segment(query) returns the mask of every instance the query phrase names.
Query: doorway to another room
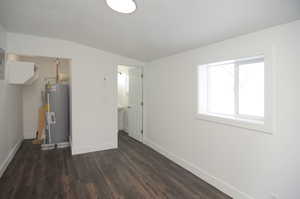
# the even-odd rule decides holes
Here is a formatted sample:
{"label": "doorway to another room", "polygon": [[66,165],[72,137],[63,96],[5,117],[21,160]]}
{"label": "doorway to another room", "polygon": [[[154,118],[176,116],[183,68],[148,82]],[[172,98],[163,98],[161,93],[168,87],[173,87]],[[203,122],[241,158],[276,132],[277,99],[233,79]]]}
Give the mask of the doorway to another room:
{"label": "doorway to another room", "polygon": [[119,65],[118,68],[118,128],[119,132],[122,132],[127,134],[131,137],[138,141],[143,142],[143,81],[143,77],[142,68],[138,67]]}
{"label": "doorway to another room", "polygon": [[39,56],[27,55],[22,55],[10,53],[7,57],[7,65],[9,69],[9,84],[21,86],[22,90],[23,118],[23,137],[27,140],[33,140],[33,144],[41,145],[41,150],[46,150],[69,147],[71,140],[70,115],[71,109],[70,102],[71,98],[70,94],[71,84],[71,59],[65,58]]}

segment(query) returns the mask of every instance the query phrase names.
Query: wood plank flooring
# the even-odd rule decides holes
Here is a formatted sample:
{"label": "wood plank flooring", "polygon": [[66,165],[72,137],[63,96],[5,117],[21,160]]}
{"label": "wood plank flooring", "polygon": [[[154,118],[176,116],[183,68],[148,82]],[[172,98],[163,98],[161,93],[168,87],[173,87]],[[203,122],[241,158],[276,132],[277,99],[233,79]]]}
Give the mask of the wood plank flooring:
{"label": "wood plank flooring", "polygon": [[129,137],[123,133],[119,133],[119,148],[114,150],[110,150],[74,156],[71,157],[69,149],[63,149],[48,151],[40,151],[39,146],[33,145],[29,142],[24,142],[6,171],[0,181],[0,198],[3,199],[108,199],[158,199],[162,198],[179,199],[229,199],[230,197],[221,192],[153,150]]}

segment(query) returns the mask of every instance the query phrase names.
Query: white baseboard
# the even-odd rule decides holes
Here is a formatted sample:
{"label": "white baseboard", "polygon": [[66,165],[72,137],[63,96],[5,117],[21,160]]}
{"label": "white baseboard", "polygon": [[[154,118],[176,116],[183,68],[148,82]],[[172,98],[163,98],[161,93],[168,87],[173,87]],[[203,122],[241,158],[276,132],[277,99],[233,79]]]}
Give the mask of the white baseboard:
{"label": "white baseboard", "polygon": [[72,155],[76,155],[83,154],[87,153],[100,151],[112,149],[116,149],[117,147],[117,145],[113,143],[101,143],[103,144],[98,144],[100,145],[89,147],[91,146],[83,147],[74,147],[76,146],[72,145]]}
{"label": "white baseboard", "polygon": [[1,178],[8,166],[14,157],[16,153],[20,147],[21,145],[23,140],[21,140],[17,142],[11,150],[3,163],[1,164],[0,169],[0,178]]}
{"label": "white baseboard", "polygon": [[254,198],[243,192],[239,190],[235,187],[224,181],[212,175],[206,171],[187,161],[169,152],[162,147],[156,144],[152,141],[146,138],[144,138],[144,143],[156,151],[160,153],[176,163],[182,167],[186,169],[203,180],[215,187],[223,192],[227,194],[235,199],[254,199]]}

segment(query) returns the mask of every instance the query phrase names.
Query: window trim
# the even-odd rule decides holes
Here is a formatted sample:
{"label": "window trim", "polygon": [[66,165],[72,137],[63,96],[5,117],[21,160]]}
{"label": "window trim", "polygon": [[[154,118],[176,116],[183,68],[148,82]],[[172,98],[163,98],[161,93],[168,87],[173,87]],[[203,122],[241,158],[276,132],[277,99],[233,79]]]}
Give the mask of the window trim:
{"label": "window trim", "polygon": [[[254,130],[269,134],[273,134],[273,117],[272,113],[273,105],[272,99],[273,99],[272,75],[271,64],[271,60],[269,56],[263,55],[259,54],[261,55],[244,58],[238,59],[232,59],[228,61],[217,62],[210,64],[202,64],[197,66],[197,110],[196,119],[197,119],[224,124],[226,125],[239,127],[247,129]],[[265,75],[264,84],[264,117],[250,116],[242,114],[238,114],[238,100],[239,96],[237,90],[239,86],[238,83],[239,78],[235,77],[235,93],[235,103],[234,101],[235,109],[235,114],[233,115],[217,114],[208,112],[207,105],[207,102],[200,102],[201,94],[200,90],[204,85],[200,86],[200,71],[204,66],[206,69],[211,66],[217,65],[235,63],[234,70],[239,70],[239,65],[243,64],[260,62],[264,60],[264,77]],[[206,103],[205,111],[203,111],[203,107],[199,107],[205,103]],[[206,89],[206,93],[208,90],[208,86],[206,82]],[[235,76],[240,74],[235,71]],[[207,81],[207,79],[203,81]]]}

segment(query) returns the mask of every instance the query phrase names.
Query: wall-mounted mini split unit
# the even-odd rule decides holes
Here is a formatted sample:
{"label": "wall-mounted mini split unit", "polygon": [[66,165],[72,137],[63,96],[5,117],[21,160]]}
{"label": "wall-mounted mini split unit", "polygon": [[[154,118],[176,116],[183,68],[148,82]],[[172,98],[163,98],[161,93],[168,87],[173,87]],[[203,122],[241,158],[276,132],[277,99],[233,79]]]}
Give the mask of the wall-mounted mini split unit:
{"label": "wall-mounted mini split unit", "polygon": [[30,85],[36,80],[37,80],[39,76],[38,72],[38,68],[35,64],[35,63],[28,62],[14,61],[9,61],[8,63],[7,61],[6,67],[9,71],[8,79],[9,83],[9,84],[24,85]]}

